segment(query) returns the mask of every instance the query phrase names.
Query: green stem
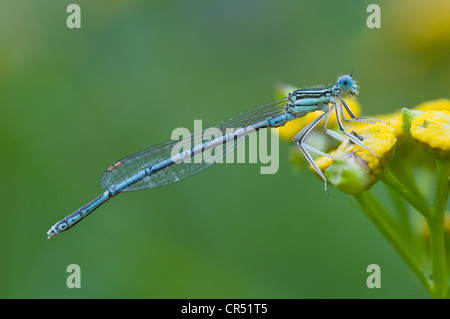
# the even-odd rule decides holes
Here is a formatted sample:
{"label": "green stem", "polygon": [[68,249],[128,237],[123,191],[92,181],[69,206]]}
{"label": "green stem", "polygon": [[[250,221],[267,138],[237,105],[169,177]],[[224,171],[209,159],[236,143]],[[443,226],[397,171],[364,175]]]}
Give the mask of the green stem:
{"label": "green stem", "polygon": [[391,165],[389,169],[391,169],[396,172],[396,176],[398,180],[402,182],[410,191],[417,195],[421,193],[420,192],[416,182],[415,182],[413,173],[412,175],[411,172],[411,168],[413,164],[410,159],[405,159],[405,161],[398,162],[394,167],[393,163],[391,163]]}
{"label": "green stem", "polygon": [[373,223],[381,233],[402,258],[431,295],[432,291],[430,282],[425,271],[421,266],[405,244],[403,240],[399,237],[399,233],[391,219],[386,217],[389,216],[384,210],[373,198],[370,193],[366,192],[355,195],[355,197],[366,215]]}
{"label": "green stem", "polygon": [[438,159],[436,162],[436,186],[433,204],[430,216],[426,219],[430,235],[430,246],[433,274],[433,296],[436,298],[445,298],[448,288],[447,265],[446,260],[445,237],[444,229],[446,204],[448,200],[448,190],[449,164]]}
{"label": "green stem", "polygon": [[424,201],[424,200],[417,196],[400,182],[399,182],[389,169],[380,180],[387,185],[396,192],[408,202],[412,206],[420,213],[425,217],[431,216],[431,210],[428,205]]}
{"label": "green stem", "polygon": [[444,214],[446,207],[448,199],[449,182],[450,168],[450,163],[444,161],[436,160],[436,188],[435,193],[432,210],[434,214]]}
{"label": "green stem", "polygon": [[400,224],[402,227],[405,233],[406,234],[410,237],[412,237],[412,234],[410,218],[406,207],[405,202],[401,197],[397,195],[397,193],[392,191],[388,188],[388,192],[391,197],[393,203],[395,207],[398,212],[398,216],[400,220]]}
{"label": "green stem", "polygon": [[403,239],[408,243],[412,253],[413,253],[420,262],[422,264],[428,256],[423,249],[422,242],[419,237],[414,234],[414,229],[412,225],[409,213],[406,206],[406,201],[395,192],[388,188],[387,190],[391,197],[394,204],[395,208],[398,212],[398,222],[395,222],[402,231]]}
{"label": "green stem", "polygon": [[433,296],[435,298],[444,298],[446,294],[448,284],[447,277],[447,271],[445,251],[444,224],[444,215],[440,216],[436,216],[427,218],[427,224],[429,229],[430,237],[430,247],[432,264]]}

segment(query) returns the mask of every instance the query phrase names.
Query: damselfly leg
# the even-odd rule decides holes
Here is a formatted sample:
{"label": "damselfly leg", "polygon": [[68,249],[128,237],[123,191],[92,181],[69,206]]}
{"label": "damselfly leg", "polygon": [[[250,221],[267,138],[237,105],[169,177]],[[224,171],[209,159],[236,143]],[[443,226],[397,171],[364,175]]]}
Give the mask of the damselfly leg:
{"label": "damselfly leg", "polygon": [[[325,191],[328,195],[327,186],[327,179],[317,165],[312,157],[307,150],[314,152],[321,155],[325,155],[324,153],[303,142],[306,138],[311,132],[320,122],[324,118],[328,117],[332,109],[332,107],[325,112],[319,116],[302,129],[292,140],[297,143],[308,162],[314,169],[319,176],[324,180],[325,184]],[[329,154],[325,156],[330,156]]]}
{"label": "damselfly leg", "polygon": [[[370,123],[374,124],[378,122],[390,124],[386,122],[375,118],[361,117],[356,117],[344,100],[341,96],[338,103],[340,111],[343,121],[348,122],[355,122]],[[350,115],[351,119],[347,119],[345,115],[344,108],[348,113]]]}
{"label": "damselfly leg", "polygon": [[[384,122],[377,119],[362,117],[356,117],[342,98],[338,101],[331,105],[329,109],[315,119],[302,129],[292,140],[297,143],[308,162],[314,169],[319,176],[324,180],[326,193],[328,194],[327,187],[327,180],[322,171],[321,171],[308,151],[324,156],[334,158],[333,156],[325,153],[304,142],[315,127],[323,120],[322,130],[328,135],[342,142],[346,140],[346,138],[351,142],[365,149],[375,156],[378,156],[363,143],[361,138],[345,131],[342,121],[349,122],[360,122],[367,123]],[[328,128],[328,120],[333,111],[335,112],[339,130],[342,134],[342,135],[335,131]],[[352,119],[346,119],[344,108],[348,113]]]}

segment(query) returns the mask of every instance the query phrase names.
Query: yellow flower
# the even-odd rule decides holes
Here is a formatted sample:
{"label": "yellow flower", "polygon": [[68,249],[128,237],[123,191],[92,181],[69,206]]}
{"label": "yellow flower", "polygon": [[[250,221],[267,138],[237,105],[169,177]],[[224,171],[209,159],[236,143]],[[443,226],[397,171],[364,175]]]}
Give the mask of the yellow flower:
{"label": "yellow flower", "polygon": [[368,150],[348,141],[342,144],[338,149],[336,153],[337,156],[341,156],[349,153],[353,153],[367,163],[368,168],[378,174],[380,170],[380,163],[386,159],[386,155],[390,152],[396,143],[395,130],[391,125],[383,123],[378,123],[376,124],[368,125],[355,130],[354,132],[361,138],[364,143],[371,151],[377,155],[377,157],[372,154]]}
{"label": "yellow flower", "polygon": [[418,116],[413,118],[411,122],[410,133],[412,138],[416,140],[423,148],[432,155],[441,158],[450,158],[450,111],[444,110],[439,111],[427,111]]}
{"label": "yellow flower", "polygon": [[321,158],[317,161],[320,168],[324,170],[325,175],[330,182],[342,191],[351,194],[356,194],[369,189],[381,176],[384,172],[388,163],[393,156],[393,150],[397,140],[395,136],[395,129],[391,125],[383,123],[378,123],[355,128],[351,133],[361,140],[377,157],[367,150],[348,140],[344,142],[339,146],[334,155],[334,160],[325,159]]}
{"label": "yellow flower", "polygon": [[414,110],[424,111],[422,112],[433,110],[446,110],[450,111],[450,100],[442,98],[443,99],[439,99],[425,102],[415,107]]}
{"label": "yellow flower", "polygon": [[402,127],[402,116],[401,111],[397,111],[397,112],[390,114],[377,116],[376,118],[389,123],[394,129],[395,136],[397,137],[402,135],[403,134]]}
{"label": "yellow flower", "polygon": [[[402,124],[402,111],[397,111],[397,112],[389,114],[380,115],[375,117],[383,121],[390,123],[390,125],[394,127],[395,131],[395,137],[399,137],[403,135]],[[431,110],[446,110],[450,111],[450,100],[442,98],[444,99],[431,100],[423,103],[413,108],[413,110],[423,111],[423,112]]]}

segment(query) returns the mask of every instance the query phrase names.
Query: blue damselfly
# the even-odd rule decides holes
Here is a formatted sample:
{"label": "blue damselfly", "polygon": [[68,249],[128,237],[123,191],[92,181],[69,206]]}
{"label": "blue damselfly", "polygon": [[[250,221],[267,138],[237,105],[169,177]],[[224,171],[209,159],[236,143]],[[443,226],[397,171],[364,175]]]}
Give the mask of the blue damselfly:
{"label": "blue damselfly", "polygon": [[[126,157],[109,166],[103,174],[101,179],[101,183],[104,193],[86,205],[80,208],[51,227],[47,234],[49,238],[69,229],[96,209],[110,198],[120,193],[159,187],[176,182],[200,172],[214,164],[210,162],[188,163],[182,160],[192,157],[198,153],[212,148],[221,143],[232,142],[235,148],[245,139],[239,138],[247,135],[249,131],[256,131],[263,128],[270,128],[283,126],[288,122],[312,112],[319,111],[324,112],[303,128],[292,140],[297,143],[307,160],[317,173],[325,182],[325,188],[327,192],[327,179],[317,166],[309,152],[330,156],[305,143],[305,139],[316,126],[323,120],[322,130],[330,136],[341,141],[347,139],[370,151],[358,137],[345,131],[343,121],[347,122],[354,121],[373,122],[379,120],[368,118],[356,117],[343,99],[343,95],[355,96],[357,92],[357,85],[350,75],[340,76],[335,85],[322,88],[298,89],[291,92],[285,98],[252,108],[215,125],[211,126],[220,129],[222,136],[196,144],[187,150],[174,155],[172,153],[173,146],[179,141],[171,140]],[[340,133],[327,128],[328,119],[334,111]],[[227,128],[241,128],[227,134]],[[351,118],[346,120],[344,109]],[[224,151],[223,156],[228,154]]]}

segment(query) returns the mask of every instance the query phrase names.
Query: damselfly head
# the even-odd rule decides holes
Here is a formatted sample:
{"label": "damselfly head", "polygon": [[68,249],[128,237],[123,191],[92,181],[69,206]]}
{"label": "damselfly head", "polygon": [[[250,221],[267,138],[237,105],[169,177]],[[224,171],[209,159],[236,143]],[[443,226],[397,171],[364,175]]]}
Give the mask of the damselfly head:
{"label": "damselfly head", "polygon": [[348,93],[352,95],[356,95],[357,93],[357,85],[350,75],[343,75],[338,79],[336,84],[339,88],[341,92],[346,93]]}

